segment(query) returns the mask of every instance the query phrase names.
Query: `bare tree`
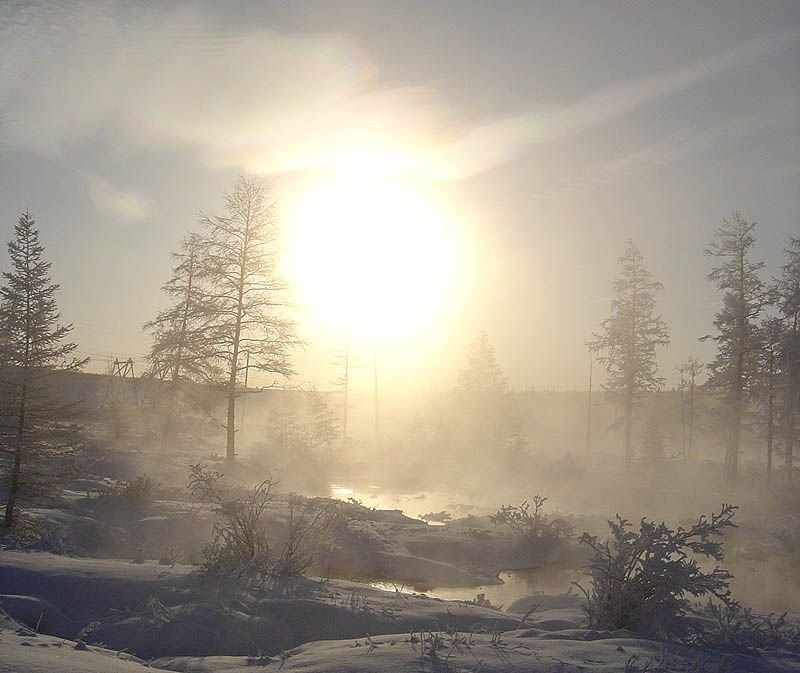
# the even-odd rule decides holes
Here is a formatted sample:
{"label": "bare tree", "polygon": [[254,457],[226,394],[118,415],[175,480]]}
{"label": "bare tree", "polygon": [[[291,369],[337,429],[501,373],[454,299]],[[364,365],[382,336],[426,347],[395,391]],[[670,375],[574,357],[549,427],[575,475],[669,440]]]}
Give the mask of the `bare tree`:
{"label": "bare tree", "polygon": [[693,443],[695,414],[696,409],[695,400],[695,395],[697,387],[697,380],[701,373],[703,367],[702,362],[698,356],[692,356],[686,360],[682,366],[685,380],[685,384],[689,392],[689,397],[688,404],[689,408],[688,419],[688,435],[687,458],[691,459],[694,455],[694,447]]}
{"label": "bare tree", "polygon": [[43,259],[43,250],[33,216],[26,210],[15,227],[15,238],[7,245],[13,269],[4,273],[5,283],[0,291],[0,354],[2,358],[2,394],[0,408],[0,450],[11,458],[3,467],[7,481],[4,526],[11,527],[18,502],[24,500],[39,501],[54,494],[69,471],[63,459],[74,449],[76,438],[74,423],[75,406],[60,400],[54,391],[53,376],[58,373],[78,369],[87,361],[69,357],[77,345],[65,341],[72,329],[72,325],[62,325],[55,298],[59,286],[49,280],[50,263]]}
{"label": "bare tree", "polygon": [[681,414],[682,442],[683,457],[688,460],[693,457],[693,445],[695,410],[695,394],[697,386],[697,380],[702,370],[702,362],[697,356],[691,356],[677,367],[680,379],[679,383]]}
{"label": "bare tree", "polygon": [[715,238],[704,253],[716,259],[718,263],[706,277],[723,292],[723,305],[713,318],[717,334],[711,338],[717,343],[718,349],[715,359],[709,366],[710,375],[707,386],[724,393],[729,409],[729,435],[724,467],[726,482],[737,478],[743,416],[746,403],[755,383],[758,370],[757,356],[758,334],[757,320],[765,302],[765,288],[758,271],[764,266],[763,262],[754,262],[749,258],[755,241],[755,222],[749,222],[736,212],[731,220],[723,220],[723,226],[716,230]]}
{"label": "bare tree", "polygon": [[664,380],[656,376],[657,366],[655,352],[656,347],[670,343],[666,323],[655,312],[655,295],[664,286],[653,280],[649,271],[644,267],[642,254],[632,240],[627,240],[624,255],[619,258],[621,273],[613,282],[612,315],[602,322],[600,333],[594,334],[590,347],[601,354],[596,359],[605,364],[608,378],[604,387],[616,400],[623,410],[625,457],[626,469],[630,469],[632,456],[631,435],[635,399],[643,392],[659,390]]}
{"label": "bare tree", "polygon": [[227,400],[226,429],[226,463],[229,468],[235,464],[235,403],[240,392],[240,379],[248,368],[286,378],[294,373],[289,360],[290,351],[300,344],[293,322],[285,317],[285,308],[290,306],[288,288],[278,272],[280,246],[279,227],[272,203],[268,202],[266,187],[254,178],[240,177],[232,192],[225,196],[226,216],[201,215],[200,222],[203,228],[200,244],[202,248],[201,276],[204,282],[204,303],[212,311],[209,317],[209,328],[205,332],[206,343],[213,348],[215,357],[226,373],[225,387]]}
{"label": "bare tree", "polygon": [[350,389],[350,373],[352,369],[366,367],[358,351],[352,346],[349,334],[345,339],[345,346],[341,349],[335,348],[331,350],[331,361],[334,366],[341,369],[341,374],[334,380],[330,383],[342,390],[343,394],[342,431],[341,437],[342,445],[346,446],[348,439],[348,416],[349,406],[348,401]]}

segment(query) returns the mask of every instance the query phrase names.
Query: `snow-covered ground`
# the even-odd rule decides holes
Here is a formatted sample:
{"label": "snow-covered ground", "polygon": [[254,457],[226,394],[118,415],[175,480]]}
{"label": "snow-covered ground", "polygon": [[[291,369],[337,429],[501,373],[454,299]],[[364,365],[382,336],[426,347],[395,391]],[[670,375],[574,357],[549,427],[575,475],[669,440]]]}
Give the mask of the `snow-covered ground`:
{"label": "snow-covered ground", "polygon": [[[140,670],[144,666],[180,671],[385,671],[540,672],[565,671],[734,671],[767,672],[800,671],[800,654],[774,647],[750,653],[694,648],[642,639],[626,632],[600,632],[589,629],[576,595],[536,596],[515,602],[504,611],[469,603],[384,591],[347,581],[304,578],[282,596],[269,596],[232,584],[209,581],[189,566],[164,566],[152,561],[141,563],[109,559],[72,558],[45,553],[0,550],[0,603],[16,622],[5,616],[0,634],[0,671],[65,671],[108,672]],[[75,646],[77,638],[89,644]]]}

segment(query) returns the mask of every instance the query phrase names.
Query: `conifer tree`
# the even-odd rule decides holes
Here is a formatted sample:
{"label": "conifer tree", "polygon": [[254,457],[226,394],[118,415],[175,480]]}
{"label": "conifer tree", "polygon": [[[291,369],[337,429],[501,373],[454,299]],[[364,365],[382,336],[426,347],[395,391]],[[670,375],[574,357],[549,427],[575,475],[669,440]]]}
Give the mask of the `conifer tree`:
{"label": "conifer tree", "polygon": [[623,409],[625,456],[626,469],[630,469],[632,454],[631,444],[634,404],[636,399],[642,392],[659,390],[664,381],[657,376],[656,347],[669,344],[669,337],[666,324],[655,312],[655,295],[663,286],[653,279],[649,271],[644,267],[643,258],[638,248],[632,240],[627,240],[625,253],[618,261],[621,268],[620,274],[613,282],[612,315],[602,323],[600,332],[593,335],[590,347],[599,354],[596,360],[606,365],[607,381],[604,387]]}
{"label": "conifer tree", "polygon": [[201,266],[201,244],[199,236],[193,232],[182,241],[180,251],[172,254],[174,264],[171,277],[162,287],[162,291],[172,299],[171,305],[159,312],[155,319],[145,324],[144,329],[152,332],[153,342],[148,357],[151,373],[166,382],[164,409],[165,416],[162,434],[162,444],[166,444],[173,434],[175,406],[183,382],[207,383],[219,379],[219,369],[215,366],[213,345],[209,336],[214,332],[209,320],[214,313],[203,292]]}
{"label": "conifer tree", "polygon": [[737,478],[743,416],[747,401],[757,381],[759,336],[757,321],[766,300],[765,288],[758,271],[764,266],[763,262],[753,262],[750,257],[755,240],[755,222],[749,222],[737,211],[731,220],[723,219],[723,226],[716,230],[714,239],[704,253],[718,262],[707,276],[723,294],[723,307],[715,314],[714,323],[718,333],[712,338],[718,345],[717,355],[709,365],[710,376],[707,385],[723,394],[729,410],[728,435],[724,468],[725,479],[729,482]]}
{"label": "conifer tree", "polygon": [[65,341],[72,329],[70,324],[62,324],[55,297],[59,286],[50,281],[50,263],[43,259],[43,249],[32,213],[25,211],[15,227],[15,237],[8,245],[12,269],[4,273],[5,283],[0,291],[0,354],[2,358],[0,410],[0,450],[6,459],[3,463],[5,503],[4,526],[11,527],[19,503],[23,501],[42,502],[55,494],[69,470],[65,458],[75,447],[76,437],[74,422],[75,406],[61,401],[55,392],[53,378],[56,373],[80,369],[86,361],[70,357],[77,344]]}
{"label": "conifer tree", "polygon": [[329,457],[332,453],[334,446],[339,435],[339,426],[334,413],[330,408],[321,394],[315,387],[307,392],[307,407],[308,427],[307,438],[308,448],[320,452]]}
{"label": "conifer tree", "polygon": [[502,448],[507,456],[514,452],[519,453],[523,446],[521,420],[507,386],[507,379],[498,363],[487,333],[483,330],[471,345],[467,355],[467,366],[458,373],[455,394],[462,417],[461,424],[464,445],[478,451],[478,456],[488,457],[487,448],[495,457]]}
{"label": "conifer tree", "polygon": [[507,380],[497,362],[494,350],[490,343],[486,332],[482,331],[472,344],[467,356],[467,366],[459,372],[457,379],[457,388],[460,392],[469,393],[480,393],[501,394],[506,391]]}
{"label": "conifer tree", "polygon": [[780,387],[780,354],[781,346],[784,341],[785,327],[783,322],[779,317],[771,316],[762,320],[759,326],[759,346],[757,355],[758,373],[758,382],[756,386],[759,404],[763,412],[763,420],[766,431],[766,474],[767,482],[771,482],[773,467],[773,454],[775,435],[776,403]]}
{"label": "conifer tree", "polygon": [[785,250],[786,262],[781,268],[783,273],[776,283],[777,304],[783,324],[783,337],[779,352],[779,367],[781,374],[781,385],[783,397],[782,428],[786,476],[788,480],[792,479],[795,433],[798,425],[796,417],[800,411],[800,236],[792,236],[789,248]]}

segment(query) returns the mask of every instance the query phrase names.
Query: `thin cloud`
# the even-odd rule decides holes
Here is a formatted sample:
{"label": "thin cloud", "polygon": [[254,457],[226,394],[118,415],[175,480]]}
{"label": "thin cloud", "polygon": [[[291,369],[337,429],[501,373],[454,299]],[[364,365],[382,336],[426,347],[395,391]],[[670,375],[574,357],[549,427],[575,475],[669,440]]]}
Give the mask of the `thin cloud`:
{"label": "thin cloud", "polygon": [[284,34],[269,30],[234,33],[218,31],[198,9],[135,8],[103,4],[6,2],[0,5],[0,42],[4,45],[0,68],[0,141],[47,156],[62,156],[78,144],[103,138],[109,147],[193,148],[212,166],[233,166],[264,173],[326,168],[355,168],[411,173],[435,180],[460,179],[508,162],[538,144],[562,141],[780,48],[797,39],[797,31],[758,38],[694,65],[608,87],[560,108],[531,112],[474,125],[465,124],[432,88],[414,86],[387,88],[380,85],[380,73],[368,55],[345,37],[329,34]]}
{"label": "thin cloud", "polygon": [[771,115],[766,111],[756,119],[749,118],[728,123],[678,132],[610,160],[603,160],[593,165],[571,168],[565,180],[541,188],[530,196],[537,200],[584,193],[634,176],[653,171],[677,162],[693,154],[705,151],[724,140],[781,128],[794,123],[800,110],[800,101],[794,101],[786,106],[781,106],[777,113]]}
{"label": "thin cloud", "polygon": [[800,31],[795,29],[768,36],[762,36],[690,66],[672,69],[644,78],[618,83],[595,92],[573,103],[554,110],[519,115],[502,120],[495,120],[473,129],[461,140],[440,149],[440,156],[432,161],[431,176],[443,179],[455,179],[469,176],[491,167],[511,160],[538,144],[561,141],[621,117],[665,97],[679,93],[727,70],[739,67],[771,52],[792,45],[800,36]]}
{"label": "thin cloud", "polygon": [[151,215],[153,211],[151,203],[144,197],[132,191],[126,191],[97,176],[87,176],[89,198],[99,215],[117,220],[136,221],[141,220]]}

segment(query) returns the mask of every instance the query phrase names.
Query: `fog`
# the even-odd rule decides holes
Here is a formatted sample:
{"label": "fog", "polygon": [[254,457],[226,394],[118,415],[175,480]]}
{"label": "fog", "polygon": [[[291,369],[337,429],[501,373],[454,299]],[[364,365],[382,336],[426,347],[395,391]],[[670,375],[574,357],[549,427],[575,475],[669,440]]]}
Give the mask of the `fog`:
{"label": "fog", "polygon": [[[547,498],[546,513],[569,522],[575,534],[586,531],[604,538],[608,535],[607,520],[618,514],[636,523],[641,518],[687,528],[701,515],[711,516],[724,503],[736,504],[738,528],[725,535],[726,564],[739,579],[731,583],[738,599],[766,610],[799,610],[800,592],[793,578],[798,563],[792,540],[796,532],[796,491],[779,467],[768,485],[764,465],[764,435],[758,425],[748,426],[743,434],[740,479],[727,484],[723,472],[726,412],[720,398],[702,389],[695,392],[692,444],[689,448],[687,395],[681,419],[681,391],[667,390],[644,396],[637,405],[632,468],[626,471],[618,407],[604,391],[592,391],[590,429],[587,425],[589,392],[533,391],[470,395],[454,386],[451,390],[416,394],[380,391],[376,434],[374,391],[348,394],[348,441],[342,441],[343,393],[281,389],[249,391],[238,397],[237,467],[232,474],[239,483],[254,485],[269,476],[281,492],[354,501],[375,510],[399,510],[411,518],[493,529],[487,518],[504,505],[516,505],[540,495]],[[92,413],[96,453],[109,477],[125,481],[145,474],[164,485],[185,490],[189,463],[203,462],[224,471],[224,395],[213,391],[185,390],[185,413],[177,422],[177,437],[165,446],[158,430],[163,420],[163,409],[149,400],[158,399],[159,382],[83,375],[81,387],[72,382],[67,389],[98,405]],[[521,597],[526,588],[547,592],[566,591],[581,571],[582,562],[572,560],[561,566],[550,564],[536,576],[508,576],[505,587],[481,589],[504,599]],[[431,595],[447,598],[469,597],[474,588],[450,589],[433,587]],[[312,439],[321,422],[331,437]],[[108,457],[100,446],[109,441],[116,447]],[[655,450],[649,433],[654,423],[658,430]],[[132,404],[134,387],[143,404]]]}
{"label": "fog", "polygon": [[0,5],[0,242],[9,242],[0,267],[0,671],[244,670],[544,673],[548,671],[794,671],[800,655],[800,496],[796,457],[800,436],[800,238],[797,230],[800,121],[800,4],[793,2],[562,3],[347,0],[275,2],[187,3],[5,0]]}

